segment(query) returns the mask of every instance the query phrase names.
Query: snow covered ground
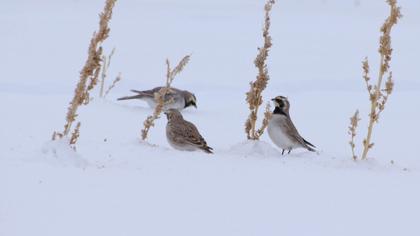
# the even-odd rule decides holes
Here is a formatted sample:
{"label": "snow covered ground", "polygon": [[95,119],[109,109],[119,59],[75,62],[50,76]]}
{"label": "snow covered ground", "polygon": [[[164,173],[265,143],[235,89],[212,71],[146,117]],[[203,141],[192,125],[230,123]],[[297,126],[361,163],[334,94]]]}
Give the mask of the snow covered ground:
{"label": "snow covered ground", "polygon": [[[420,50],[420,2],[412,0],[399,0],[404,16],[393,32],[394,54],[392,64],[396,86],[388,105],[375,130],[373,140],[376,144],[368,161],[355,163],[351,159],[347,131],[349,118],[358,107],[363,118],[359,131],[359,148],[365,131],[369,103],[362,78],[361,61],[367,55],[371,61],[372,77],[376,79],[378,30],[389,11],[383,0],[354,0],[336,1],[320,0],[278,1],[272,12],[273,47],[269,59],[270,83],[264,94],[266,100],[277,95],[287,95],[291,103],[291,114],[301,134],[318,147],[319,155],[300,150],[283,157],[265,134],[259,143],[246,142],[243,127],[247,113],[244,94],[257,73],[252,63],[261,40],[264,1],[244,0],[221,1],[165,0],[118,1],[111,25],[111,36],[105,44],[107,53],[115,46],[116,50],[109,73],[112,78],[122,71],[123,79],[105,100],[95,98],[90,105],[80,110],[81,134],[75,153],[62,142],[50,142],[52,131],[62,129],[65,113],[86,56],[87,44],[97,25],[97,13],[103,8],[103,1],[53,0],[19,0],[0,3],[0,44],[2,48],[0,83],[0,228],[0,236],[32,235],[351,235],[420,235],[418,220],[420,215],[420,157],[417,151],[420,114],[420,85],[417,67]],[[166,140],[164,130],[167,119],[160,119],[150,133],[150,145],[138,142],[143,120],[153,111],[140,101],[116,102],[117,97],[129,94],[129,89],[144,89],[164,83],[166,57],[174,63],[188,53],[192,53],[191,62],[174,82],[174,86],[194,91],[198,100],[198,109],[188,109],[183,112],[185,118],[195,123],[207,141],[215,150],[215,154],[181,152],[171,149]]]}

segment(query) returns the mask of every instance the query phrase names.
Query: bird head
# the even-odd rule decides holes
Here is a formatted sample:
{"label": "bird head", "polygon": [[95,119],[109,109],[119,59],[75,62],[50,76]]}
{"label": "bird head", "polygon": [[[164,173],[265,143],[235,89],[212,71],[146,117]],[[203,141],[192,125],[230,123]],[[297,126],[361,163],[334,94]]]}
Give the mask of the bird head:
{"label": "bird head", "polygon": [[287,113],[289,112],[290,104],[287,98],[288,97],[280,96],[276,96],[275,98],[271,99],[274,102],[275,108],[278,108],[283,111]]}
{"label": "bird head", "polygon": [[183,119],[182,114],[178,111],[180,110],[174,109],[168,109],[168,110],[163,113],[167,116],[168,121],[169,120],[178,119]]}
{"label": "bird head", "polygon": [[193,107],[197,108],[197,102],[196,98],[194,94],[190,92],[185,90],[184,93],[185,104],[185,108],[191,106],[195,106]]}

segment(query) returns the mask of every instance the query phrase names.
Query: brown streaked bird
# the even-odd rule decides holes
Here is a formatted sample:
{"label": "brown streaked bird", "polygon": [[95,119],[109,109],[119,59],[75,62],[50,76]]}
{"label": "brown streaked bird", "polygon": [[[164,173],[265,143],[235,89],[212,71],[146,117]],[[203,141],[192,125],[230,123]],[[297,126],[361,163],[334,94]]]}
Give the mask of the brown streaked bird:
{"label": "brown streaked bird", "polygon": [[166,133],[167,139],[170,145],[175,149],[185,151],[192,151],[201,150],[207,153],[211,154],[213,149],[209,147],[204,139],[200,134],[195,125],[188,121],[184,120],[183,116],[178,110],[174,109],[170,109],[165,112],[167,117],[168,121],[166,128]]}
{"label": "brown streaked bird", "polygon": [[304,148],[310,151],[315,152],[315,146],[306,140],[299,134],[292,121],[289,112],[290,104],[287,98],[283,96],[278,96],[272,99],[275,105],[273,113],[268,125],[268,133],[270,138],[275,145],[282,149],[282,156],[286,150],[288,150],[288,155],[294,148]]}
{"label": "brown streaked bird", "polygon": [[[171,87],[169,93],[166,94],[164,99],[165,103],[164,110],[173,109],[181,110],[191,106],[197,108],[196,99],[194,94],[186,90],[182,90],[175,88]],[[158,87],[148,90],[141,91],[137,90],[131,90],[131,92],[137,93],[136,95],[123,97],[116,99],[118,100],[122,100],[139,99],[147,102],[150,107],[153,108],[157,105],[155,98],[155,93],[159,92],[162,87]]]}

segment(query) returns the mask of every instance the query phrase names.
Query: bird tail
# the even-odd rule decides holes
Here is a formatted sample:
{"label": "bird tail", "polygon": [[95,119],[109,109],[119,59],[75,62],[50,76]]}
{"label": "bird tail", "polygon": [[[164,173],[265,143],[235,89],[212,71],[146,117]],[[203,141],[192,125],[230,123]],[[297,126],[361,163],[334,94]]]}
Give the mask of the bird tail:
{"label": "bird tail", "polygon": [[212,150],[214,149],[208,146],[203,146],[201,149],[205,152],[209,154],[213,154]]}
{"label": "bird tail", "polygon": [[149,90],[145,91],[133,90],[129,90],[132,92],[137,93],[137,95],[129,96],[122,97],[117,99],[118,100],[125,100],[136,99],[140,99],[148,97],[152,97],[154,96],[153,92]]}
{"label": "bird tail", "polygon": [[150,92],[152,91],[148,90],[144,91],[136,90],[133,89],[129,91],[132,91],[130,92],[141,94],[145,94],[143,95],[149,94],[147,92],[151,93]]}
{"label": "bird tail", "polygon": [[309,146],[306,147],[308,151],[315,152],[316,152],[316,149],[313,148]]}
{"label": "bird tail", "polygon": [[314,152],[317,150],[313,149],[317,147],[306,140],[304,138],[303,140],[306,145],[307,150]]}
{"label": "bird tail", "polygon": [[125,100],[136,99],[140,99],[146,97],[142,94],[137,94],[139,95],[129,96],[121,97],[116,100]]}

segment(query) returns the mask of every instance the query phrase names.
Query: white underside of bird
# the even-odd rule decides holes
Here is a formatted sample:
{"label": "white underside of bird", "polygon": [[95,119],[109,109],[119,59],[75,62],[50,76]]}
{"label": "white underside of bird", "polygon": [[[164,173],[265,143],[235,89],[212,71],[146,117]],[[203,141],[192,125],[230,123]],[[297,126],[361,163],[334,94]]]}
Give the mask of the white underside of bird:
{"label": "white underside of bird", "polygon": [[287,150],[296,148],[301,147],[301,144],[293,140],[287,132],[287,129],[281,124],[285,124],[287,121],[287,116],[278,114],[273,114],[272,117],[269,122],[268,127],[268,133],[270,137],[274,144],[278,146],[279,148]]}
{"label": "white underside of bird", "polygon": [[[184,99],[175,99],[172,101],[168,101],[164,106],[163,110],[175,109],[180,110],[184,109],[185,107],[185,103]],[[146,97],[141,99],[146,102],[150,108],[155,108],[157,104],[154,98]]]}
{"label": "white underside of bird", "polygon": [[177,150],[184,151],[195,151],[200,149],[197,146],[189,144],[184,143],[183,145],[179,145],[171,140],[171,139],[167,137],[167,140],[171,147]]}

